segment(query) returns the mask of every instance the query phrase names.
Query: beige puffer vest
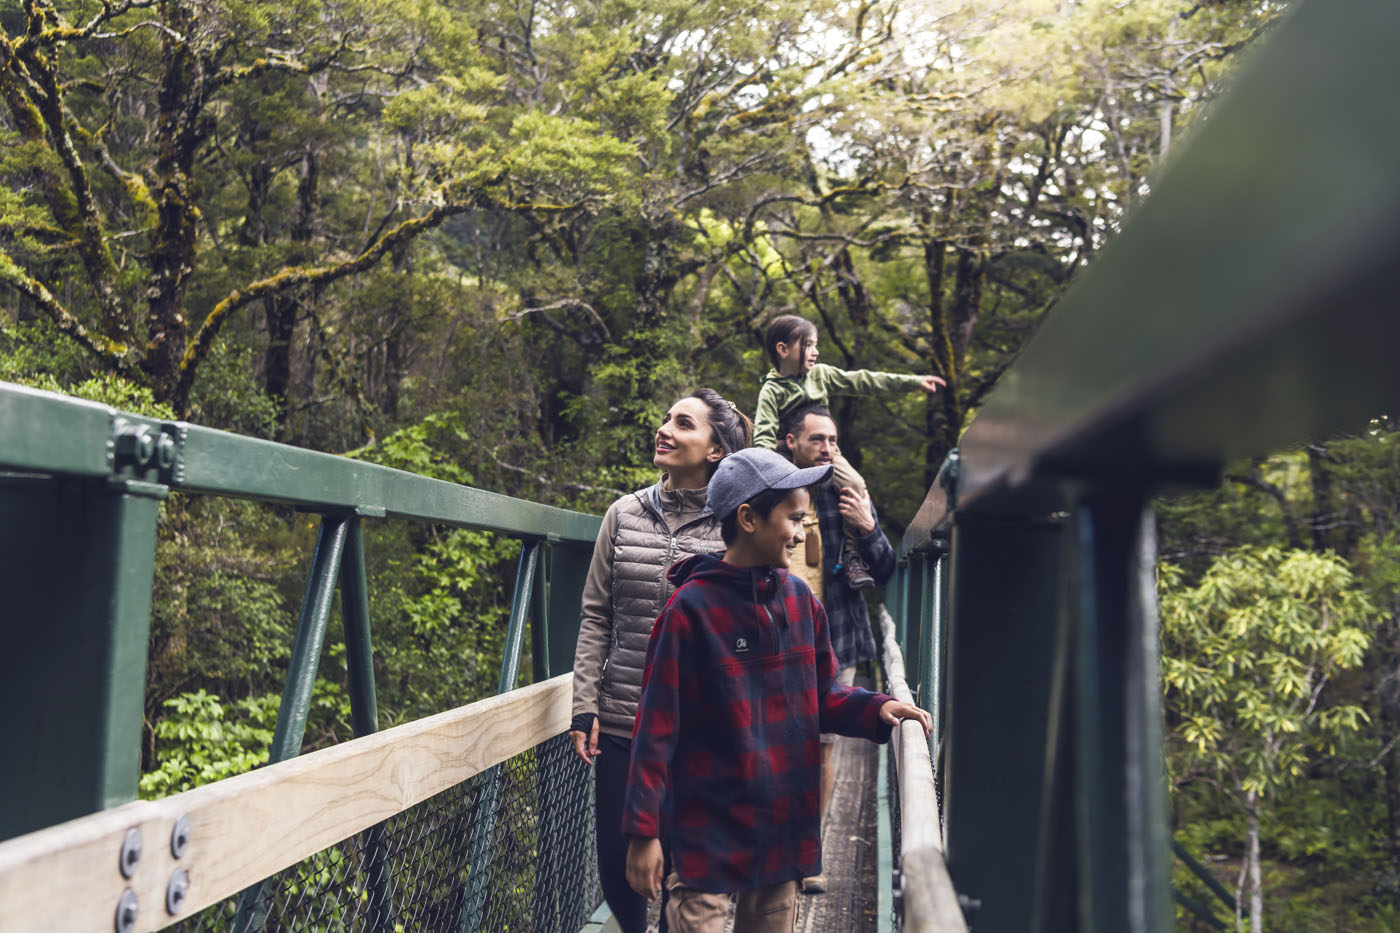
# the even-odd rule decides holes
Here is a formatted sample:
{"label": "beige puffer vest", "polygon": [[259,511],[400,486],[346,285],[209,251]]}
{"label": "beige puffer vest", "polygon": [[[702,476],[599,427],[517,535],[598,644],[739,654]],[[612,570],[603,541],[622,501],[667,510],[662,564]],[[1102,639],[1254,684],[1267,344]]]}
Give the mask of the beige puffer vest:
{"label": "beige puffer vest", "polygon": [[633,493],[618,510],[611,576],[613,628],[598,695],[599,728],[608,733],[630,737],[640,694],[648,642],[654,622],[674,590],[665,574],[673,563],[691,555],[723,550],[719,521],[707,513],[680,526],[673,535],[668,530],[653,488]]}

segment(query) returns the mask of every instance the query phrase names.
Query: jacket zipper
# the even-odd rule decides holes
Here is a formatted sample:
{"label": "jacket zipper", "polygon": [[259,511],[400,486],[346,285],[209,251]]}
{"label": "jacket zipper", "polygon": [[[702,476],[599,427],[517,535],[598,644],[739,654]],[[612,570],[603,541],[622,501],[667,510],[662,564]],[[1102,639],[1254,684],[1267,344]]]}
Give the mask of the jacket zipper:
{"label": "jacket zipper", "polygon": [[666,598],[668,589],[670,585],[669,576],[669,569],[674,561],[675,546],[676,540],[675,534],[668,532],[668,549],[665,564],[665,568],[662,572],[662,596]]}
{"label": "jacket zipper", "polygon": [[[769,644],[769,655],[776,656],[779,652],[779,644],[778,633],[775,619],[767,603],[767,595],[765,591],[762,596],[762,600],[759,604],[767,621],[766,632],[766,639]],[[769,578],[765,577],[760,580],[760,587],[766,591]]]}
{"label": "jacket zipper", "polygon": [[[664,513],[659,515],[650,502],[644,500],[643,504],[655,519],[659,520],[668,537],[668,547],[665,565],[667,569],[674,563],[674,557],[676,550],[676,538],[678,533],[703,520],[706,516],[698,516],[677,527],[673,533],[666,526]],[[661,592],[663,605],[670,583],[665,569],[661,577]]]}

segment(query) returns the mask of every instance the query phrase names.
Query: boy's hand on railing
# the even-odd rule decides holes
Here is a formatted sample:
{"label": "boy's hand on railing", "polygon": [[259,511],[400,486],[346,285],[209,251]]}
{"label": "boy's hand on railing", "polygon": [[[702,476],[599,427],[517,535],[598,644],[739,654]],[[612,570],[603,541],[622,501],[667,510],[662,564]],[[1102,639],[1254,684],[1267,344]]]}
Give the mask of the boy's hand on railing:
{"label": "boy's hand on railing", "polygon": [[655,900],[660,893],[663,877],[663,852],[659,839],[635,836],[630,839],[626,863],[626,876],[629,884],[634,891],[650,900]]}
{"label": "boy's hand on railing", "polygon": [[599,722],[596,716],[592,720],[591,728],[587,737],[582,731],[572,730],[568,733],[573,743],[575,754],[587,764],[591,766],[600,753],[598,741],[599,731]]}
{"label": "boy's hand on railing", "polygon": [[931,736],[932,723],[931,716],[928,712],[911,704],[896,700],[889,700],[880,707],[879,715],[882,720],[892,725],[897,725],[899,721],[912,719],[918,721],[922,726],[926,739]]}
{"label": "boy's hand on railing", "polygon": [[946,387],[946,380],[938,376],[930,374],[922,377],[921,388],[927,393],[932,394],[938,391],[939,387]]}

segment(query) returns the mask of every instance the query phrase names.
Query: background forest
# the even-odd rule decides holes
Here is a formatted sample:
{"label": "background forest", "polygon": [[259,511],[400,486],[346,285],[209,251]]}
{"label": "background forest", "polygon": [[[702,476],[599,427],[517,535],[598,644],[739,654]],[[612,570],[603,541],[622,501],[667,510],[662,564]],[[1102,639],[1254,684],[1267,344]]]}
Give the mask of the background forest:
{"label": "background forest", "polygon": [[[898,536],[956,437],[1040,319],[1149,190],[1152,170],[1209,110],[1243,57],[1287,9],[1272,0],[1026,0],[1011,2],[556,0],[0,0],[0,378],[350,456],[588,512],[653,479],[649,439],[667,404],[695,386],[709,384],[750,411],[766,364],[758,339],[771,316],[795,312],[819,322],[823,359],[840,367],[940,373],[950,387],[936,396],[846,402],[839,409],[843,448],[869,479],[888,531]],[[1275,930],[1400,930],[1400,675],[1397,433],[1380,411],[1369,432],[1231,467],[1221,490],[1160,503],[1162,618],[1174,834],[1253,909],[1243,923]],[[143,795],[158,796],[238,772],[265,760],[315,531],[307,516],[239,503],[173,498],[164,506],[150,660]],[[393,723],[466,702],[494,689],[515,543],[472,531],[398,526],[371,530],[369,560],[382,720]],[[341,645],[331,639],[308,738],[326,744],[350,734]]]}

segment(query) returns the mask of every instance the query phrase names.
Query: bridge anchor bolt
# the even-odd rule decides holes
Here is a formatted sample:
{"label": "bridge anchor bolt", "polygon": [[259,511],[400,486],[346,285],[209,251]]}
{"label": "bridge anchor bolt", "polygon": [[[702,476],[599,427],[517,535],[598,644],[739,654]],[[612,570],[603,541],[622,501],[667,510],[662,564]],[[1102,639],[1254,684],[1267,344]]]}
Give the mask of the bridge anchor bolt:
{"label": "bridge anchor bolt", "polygon": [[133,876],[141,860],[143,843],[141,831],[137,828],[132,828],[126,833],[121,846],[119,861],[119,870],[124,878],[129,879]]}
{"label": "bridge anchor bolt", "polygon": [[172,830],[170,845],[171,854],[176,859],[181,858],[187,850],[190,840],[190,827],[188,815],[181,815],[176,821]]}
{"label": "bridge anchor bolt", "polygon": [[173,916],[178,914],[183,906],[189,889],[189,877],[186,869],[180,868],[175,870],[171,876],[167,889],[165,906],[168,913]]}
{"label": "bridge anchor bolt", "polygon": [[137,896],[131,888],[126,888],[123,892],[116,911],[114,921],[114,928],[117,933],[131,933],[135,929],[139,908],[139,901]]}

